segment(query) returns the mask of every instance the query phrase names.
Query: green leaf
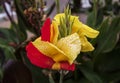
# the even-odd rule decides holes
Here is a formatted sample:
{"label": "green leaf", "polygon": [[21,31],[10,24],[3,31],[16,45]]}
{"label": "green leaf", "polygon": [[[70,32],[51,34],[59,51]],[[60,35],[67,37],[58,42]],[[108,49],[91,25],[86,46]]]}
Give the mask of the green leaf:
{"label": "green leaf", "polygon": [[93,68],[92,70],[90,64],[86,64],[88,65],[84,64],[80,66],[79,67],[80,70],[86,78],[87,79],[92,83],[103,83],[101,78],[93,71]]}
{"label": "green leaf", "polygon": [[109,18],[108,18],[104,20],[98,29],[99,33],[100,32],[97,38],[91,40],[91,43],[94,45],[99,42],[101,41],[99,40],[102,40],[106,32],[108,32],[109,28]]}
{"label": "green leaf", "polygon": [[93,11],[88,15],[87,22],[86,24],[93,28],[95,28],[100,27],[98,26],[102,23],[103,19],[103,15],[104,17],[103,12],[103,11],[104,10],[100,9],[96,11],[98,13],[95,13],[95,11]]}
{"label": "green leaf", "polygon": [[97,27],[101,26],[100,25],[103,21],[104,16],[103,11],[104,13],[103,9],[98,9],[97,14],[96,22],[95,26]]}
{"label": "green leaf", "polygon": [[15,49],[12,47],[4,44],[0,44],[0,50],[1,48],[3,52],[5,57],[6,61],[10,59],[16,59],[15,54],[14,55]]}
{"label": "green leaf", "polygon": [[119,65],[120,61],[120,48],[116,48],[118,49],[115,49],[108,53],[101,54],[97,56],[96,57],[94,61],[94,67],[98,74],[99,73],[100,74],[102,78],[109,81],[113,81],[113,82],[114,83],[116,83],[114,81],[119,81],[120,81],[120,63]]}
{"label": "green leaf", "polygon": [[88,15],[87,22],[86,24],[91,27],[94,27],[95,25],[94,26],[95,22],[95,12],[94,11],[92,12]]}
{"label": "green leaf", "polygon": [[19,37],[19,38],[21,42],[26,40],[27,36],[26,30],[28,26],[26,25],[28,25],[26,20],[24,16],[23,10],[20,4],[21,4],[21,1],[17,0],[14,0],[15,5],[17,14],[18,21],[18,25],[14,25],[14,26],[16,29],[18,33]]}
{"label": "green leaf", "polygon": [[80,81],[75,81],[75,80],[70,79],[62,83],[84,83]]}
{"label": "green leaf", "polygon": [[[18,39],[16,33],[12,30],[12,28],[8,29],[8,28],[0,28],[0,34],[1,34],[1,38],[0,38],[1,40],[0,41],[4,41],[3,43],[5,42],[7,43],[7,42],[14,42],[14,43],[19,43],[19,40]],[[5,40],[5,41],[4,41]]]}
{"label": "green leaf", "polygon": [[108,20],[104,21],[105,22],[101,25],[100,30],[100,34],[97,39],[97,47],[94,52],[94,55],[99,55],[100,53],[109,52],[114,49],[115,45],[117,44],[118,34],[120,31],[120,17],[117,17],[113,19],[110,25],[108,25],[109,21]]}
{"label": "green leaf", "polygon": [[2,80],[3,76],[3,71],[1,67],[0,68],[0,80]]}
{"label": "green leaf", "polygon": [[97,0],[93,0],[93,10],[88,16],[87,21],[87,25],[89,25],[91,27],[95,28],[96,27],[97,19],[98,11],[97,4],[98,6],[98,1]]}

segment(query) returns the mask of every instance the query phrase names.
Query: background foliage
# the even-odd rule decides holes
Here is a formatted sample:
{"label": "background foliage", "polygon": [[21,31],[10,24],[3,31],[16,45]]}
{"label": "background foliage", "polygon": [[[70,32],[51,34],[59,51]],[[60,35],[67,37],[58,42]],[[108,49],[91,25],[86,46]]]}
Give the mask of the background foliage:
{"label": "background foliage", "polygon": [[[84,14],[88,15],[86,22],[86,24],[100,31],[99,35],[96,39],[88,40],[95,46],[95,50],[92,52],[85,53],[81,53],[79,57],[77,59],[81,64],[77,66],[76,71],[67,73],[64,77],[64,83],[119,83],[120,81],[120,29],[120,2],[114,2],[113,4],[113,0],[94,0],[90,2],[92,6],[92,7],[84,11]],[[14,7],[15,5],[18,20],[17,21],[19,22],[15,22],[10,16],[9,18],[11,22],[11,24],[10,28],[5,28],[1,27],[0,30],[0,81],[3,83],[49,83],[48,72],[48,70],[44,70],[40,68],[36,67],[30,63],[26,56],[25,47],[28,42],[33,40],[37,37],[41,35],[39,31],[41,26],[44,21],[44,20],[41,19],[46,15],[47,16],[51,14],[53,10],[49,9],[53,7],[55,7],[55,4],[53,3],[50,8],[47,10],[49,11],[43,11],[43,5],[45,5],[45,2],[38,2],[38,5],[35,4],[37,3],[33,0],[14,0]],[[59,79],[59,74],[57,71],[53,71],[55,72],[51,74],[56,82],[57,83]],[[28,31],[32,32],[35,36],[28,40],[28,36],[27,31]],[[72,10],[74,10],[76,4],[80,5],[79,3],[75,3],[75,0],[74,0],[72,4]],[[81,7],[77,12],[76,11],[72,11],[72,13],[81,13],[81,11],[80,11],[82,8]],[[4,4],[4,0],[1,5],[2,5],[5,10]],[[38,11],[38,8],[42,9],[40,10],[42,11]],[[25,10],[27,11],[25,14]]]}

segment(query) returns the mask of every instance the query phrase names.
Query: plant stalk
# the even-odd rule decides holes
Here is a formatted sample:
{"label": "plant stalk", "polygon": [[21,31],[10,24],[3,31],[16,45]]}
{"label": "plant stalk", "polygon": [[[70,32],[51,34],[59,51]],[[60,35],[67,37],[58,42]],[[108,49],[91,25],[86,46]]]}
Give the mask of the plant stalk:
{"label": "plant stalk", "polygon": [[56,7],[57,13],[60,13],[60,5],[59,0],[55,0],[56,4]]}
{"label": "plant stalk", "polygon": [[49,78],[49,82],[51,83],[55,83],[53,77],[52,78],[52,73],[51,72],[48,74]]}
{"label": "plant stalk", "polygon": [[93,7],[95,15],[94,26],[95,28],[97,17],[97,0],[94,0],[94,4]]}
{"label": "plant stalk", "polygon": [[60,78],[59,83],[63,83],[63,71],[61,69],[60,74]]}

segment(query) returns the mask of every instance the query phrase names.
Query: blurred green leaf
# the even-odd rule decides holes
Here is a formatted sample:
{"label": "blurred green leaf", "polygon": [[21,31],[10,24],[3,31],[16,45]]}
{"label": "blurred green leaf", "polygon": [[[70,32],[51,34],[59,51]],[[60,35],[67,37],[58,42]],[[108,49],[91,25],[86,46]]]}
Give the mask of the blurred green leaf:
{"label": "blurred green leaf", "polygon": [[112,5],[112,0],[105,0],[105,3],[108,5]]}
{"label": "blurred green leaf", "polygon": [[[102,23],[103,19],[103,15],[104,17],[103,12],[103,11],[104,10],[100,9],[96,11],[93,11],[88,15],[87,22],[86,24],[93,28],[95,28],[100,27],[98,26]],[[98,13],[95,13],[96,12]],[[98,15],[95,15],[96,14]]]}
{"label": "blurred green leaf", "polygon": [[69,79],[69,80],[62,82],[65,83],[84,83],[84,82],[72,80],[73,79]]}
{"label": "blurred green leaf", "polygon": [[91,42],[94,46],[98,41],[99,43],[101,39],[102,41],[102,39],[106,33],[107,31],[108,33],[109,27],[109,18],[108,18],[103,21],[98,29],[99,33],[100,32],[97,38],[91,40]]}
{"label": "blurred green leaf", "polygon": [[14,56],[15,49],[7,45],[4,45],[0,44],[0,49],[4,49],[2,50],[4,54],[6,60],[12,59],[16,59],[15,54]]}
{"label": "blurred green leaf", "polygon": [[87,20],[87,25],[89,25],[91,27],[95,28],[97,21],[97,17],[98,11],[97,7],[98,1],[97,0],[93,0],[93,11],[90,13],[89,14]]}
{"label": "blurred green leaf", "polygon": [[95,23],[96,28],[100,26],[100,25],[103,21],[104,17],[104,11],[102,9],[98,9],[97,13],[96,24]]}
{"label": "blurred green leaf", "polygon": [[21,7],[21,1],[17,0],[14,0],[15,5],[16,9],[17,16],[18,20],[18,25],[14,25],[14,26],[16,29],[19,35],[19,37],[21,41],[25,41],[27,37],[27,32],[26,34],[27,25],[26,27],[27,23],[26,20],[24,16],[23,9]]}
{"label": "blurred green leaf", "polygon": [[3,71],[1,67],[0,68],[0,83],[3,77]]}
{"label": "blurred green leaf", "polygon": [[87,21],[87,25],[91,26],[89,27],[94,27],[95,21],[94,22],[95,18],[95,12],[94,11],[92,12],[88,15]]}
{"label": "blurred green leaf", "polygon": [[3,75],[3,71],[2,67],[5,59],[3,51],[0,49],[0,81],[2,79]]}
{"label": "blurred green leaf", "polygon": [[103,79],[110,81],[120,81],[120,63],[119,65],[120,61],[120,48],[116,48],[118,49],[115,49],[108,53],[101,54],[97,56],[96,57],[94,61],[94,67],[96,71],[100,74]]}
{"label": "blurred green leaf", "polygon": [[103,83],[102,79],[95,73],[90,65],[92,64],[88,64],[90,62],[87,62],[87,64],[84,64],[79,66],[80,71],[81,71],[86,78],[87,79],[92,83]]}
{"label": "blurred green leaf", "polygon": [[114,49],[114,48],[118,41],[117,42],[118,38],[118,34],[120,31],[120,17],[116,17],[116,19],[115,17],[112,21],[110,25],[108,20],[104,21],[104,22],[101,26],[99,30],[100,30],[100,34],[97,39],[97,47],[94,52],[94,55],[97,55],[104,52],[108,52]]}
{"label": "blurred green leaf", "polygon": [[[2,39],[0,41],[4,41],[3,43],[6,42],[6,43],[9,43],[9,42],[19,43],[19,41],[17,36],[16,33],[13,31],[12,27],[10,29],[9,28],[0,28],[0,34],[1,34],[1,37],[0,38]],[[5,40],[5,41],[4,40]]]}

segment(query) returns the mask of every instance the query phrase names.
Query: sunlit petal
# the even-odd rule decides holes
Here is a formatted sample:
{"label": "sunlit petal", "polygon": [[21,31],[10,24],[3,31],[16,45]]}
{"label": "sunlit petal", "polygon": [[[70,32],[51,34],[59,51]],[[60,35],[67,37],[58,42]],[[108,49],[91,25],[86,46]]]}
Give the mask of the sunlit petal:
{"label": "sunlit petal", "polygon": [[67,57],[66,54],[64,52],[54,45],[48,42],[41,41],[39,37],[38,39],[37,39],[33,42],[32,42],[35,47],[42,53],[47,56],[51,58],[56,62],[64,61],[68,61],[69,57],[68,59],[68,55]]}
{"label": "sunlit petal", "polygon": [[59,40],[56,46],[65,53],[68,58],[69,58],[68,61],[71,65],[73,62],[76,58],[80,52],[81,48],[81,43],[79,37],[80,36],[76,33],[73,34]]}

